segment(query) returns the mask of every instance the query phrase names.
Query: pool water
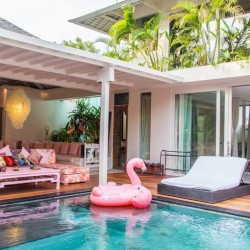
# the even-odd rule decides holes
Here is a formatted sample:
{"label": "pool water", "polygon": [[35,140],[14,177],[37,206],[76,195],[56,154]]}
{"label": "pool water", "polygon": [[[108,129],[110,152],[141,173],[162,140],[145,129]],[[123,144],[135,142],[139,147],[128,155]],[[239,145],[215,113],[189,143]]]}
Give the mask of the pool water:
{"label": "pool water", "polygon": [[116,250],[124,249],[128,250],[153,249],[217,249],[238,250],[249,249],[250,243],[250,220],[244,218],[217,213],[164,203],[153,202],[149,208],[143,209],[136,209],[132,207],[121,207],[107,208],[90,205],[88,196],[80,196],[61,199],[23,203],[11,206],[0,207],[0,249],[26,249],[30,250],[35,249],[83,249],[92,250],[101,249]]}

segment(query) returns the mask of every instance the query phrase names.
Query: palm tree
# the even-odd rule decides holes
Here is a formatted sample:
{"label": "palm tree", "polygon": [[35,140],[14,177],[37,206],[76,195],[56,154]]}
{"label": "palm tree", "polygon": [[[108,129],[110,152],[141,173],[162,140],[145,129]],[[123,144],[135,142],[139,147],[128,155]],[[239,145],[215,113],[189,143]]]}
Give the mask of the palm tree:
{"label": "palm tree", "polygon": [[94,42],[88,41],[83,41],[81,38],[77,37],[74,41],[68,40],[70,41],[63,40],[63,45],[70,47],[76,48],[82,50],[97,54],[100,53],[100,50],[96,48],[95,49]]}
{"label": "palm tree", "polygon": [[163,34],[159,34],[159,27],[161,20],[161,15],[158,14],[145,23],[142,28],[138,27],[138,26],[134,17],[134,7],[130,5],[124,6],[123,19],[119,21],[112,26],[110,31],[110,35],[112,39],[116,44],[120,44],[122,39],[126,40],[133,53],[138,58],[144,61],[140,65],[146,65],[150,68],[156,69],[161,71],[165,70],[166,62],[166,58],[162,55],[164,54],[159,44],[159,37]]}
{"label": "palm tree", "polygon": [[[196,60],[199,56],[201,57],[197,59],[203,58],[203,63],[206,64],[210,62],[210,58],[209,56],[211,47],[210,44],[209,35],[210,29],[208,24],[207,17],[209,12],[206,4],[202,4],[198,7],[194,2],[184,0],[175,5],[172,9],[177,12],[170,17],[170,20],[175,22],[174,26],[178,31],[176,37],[173,42],[171,46],[178,44],[177,53],[183,54],[183,50],[188,53],[193,53],[194,55],[192,61],[196,56]],[[200,53],[194,53],[198,51]],[[205,27],[202,25],[205,24]]]}
{"label": "palm tree", "polygon": [[[232,15],[237,15],[242,13],[242,8],[236,4],[238,0],[212,0],[206,4],[204,3],[199,6],[190,1],[184,0],[174,6],[172,9],[178,11],[177,13],[171,16],[171,20],[175,20],[175,26],[179,28],[179,34],[175,43],[185,38],[187,42],[187,34],[195,39],[189,39],[190,43],[189,44],[190,46],[195,44],[198,45],[198,50],[200,52],[199,43],[202,43],[203,49],[205,53],[207,63],[217,63],[221,52],[221,21],[225,14],[229,13]],[[211,22],[214,18],[216,25],[215,31],[212,31],[211,27]],[[212,36],[215,40],[214,47],[212,44]],[[186,48],[188,41],[185,45],[182,41],[181,45]],[[200,56],[204,57],[204,53]]]}
{"label": "palm tree", "polygon": [[210,6],[209,11],[210,9],[210,17],[215,17],[216,27],[215,33],[216,33],[215,39],[216,37],[215,45],[215,49],[214,51],[215,53],[213,57],[216,61],[217,63],[221,53],[221,22],[223,17],[228,13],[234,16],[238,15],[243,14],[243,10],[241,6],[237,5],[238,1],[239,0],[212,0],[209,5]]}
{"label": "palm tree", "polygon": [[122,41],[121,40],[125,38],[128,39],[131,34],[132,31],[138,29],[138,27],[135,19],[134,18],[134,6],[130,5],[125,5],[123,11],[123,19],[117,22],[111,27],[110,31],[110,35],[113,40],[116,44],[118,44]]}
{"label": "palm tree", "polygon": [[102,43],[106,45],[106,50],[102,55],[117,59],[124,61],[131,61],[134,57],[135,56],[131,53],[133,52],[128,44],[118,44],[113,40],[110,38],[99,37],[95,42],[96,43]]}

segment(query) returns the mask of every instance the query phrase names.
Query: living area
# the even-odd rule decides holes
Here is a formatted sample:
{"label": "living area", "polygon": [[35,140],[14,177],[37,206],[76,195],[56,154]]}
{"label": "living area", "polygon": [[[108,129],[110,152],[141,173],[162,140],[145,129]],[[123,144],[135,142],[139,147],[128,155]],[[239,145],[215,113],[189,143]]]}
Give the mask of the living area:
{"label": "living area", "polygon": [[[20,91],[20,87],[12,87],[6,86],[1,89],[2,104],[1,108],[2,118],[0,149],[1,159],[1,165],[0,182],[2,187],[9,185],[29,183],[34,177],[34,172],[38,175],[40,169],[46,168],[52,171],[57,170],[60,174],[60,184],[85,183],[89,181],[90,171],[98,169],[99,159],[99,144],[94,142],[98,142],[99,128],[95,131],[96,128],[95,123],[99,124],[99,98],[89,99],[76,99],[64,100],[58,98],[62,96],[61,88],[57,93],[53,92],[53,97],[58,99],[48,100],[51,95],[48,90],[35,89],[24,87],[21,90],[23,95],[16,95],[16,92]],[[21,108],[19,114],[16,107],[21,103],[24,108],[27,100],[29,108],[26,121],[22,118],[25,116],[25,110]],[[17,177],[26,168],[33,176],[25,178],[22,176],[16,181]],[[75,90],[68,91],[67,97],[74,96]],[[5,107],[11,99],[11,106],[10,111]],[[3,177],[11,171],[12,174],[10,179]],[[78,110],[80,104],[83,108]],[[35,182],[42,181],[37,179]],[[19,85],[23,83],[19,81]]]}

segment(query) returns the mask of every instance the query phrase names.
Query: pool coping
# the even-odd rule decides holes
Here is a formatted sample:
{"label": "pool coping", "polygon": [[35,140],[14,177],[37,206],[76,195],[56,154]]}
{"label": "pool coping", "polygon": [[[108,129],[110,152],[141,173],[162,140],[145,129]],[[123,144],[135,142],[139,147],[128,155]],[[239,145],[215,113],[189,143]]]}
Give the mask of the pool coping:
{"label": "pool coping", "polygon": [[199,203],[193,202],[189,200],[181,200],[172,198],[153,195],[153,200],[159,201],[180,205],[196,208],[210,211],[223,213],[232,215],[239,216],[247,218],[250,218],[250,212],[246,212],[238,210],[230,209],[216,206],[216,204],[215,202],[212,206],[208,203]]}
{"label": "pool coping", "polygon": [[30,197],[27,196],[27,197],[16,198],[12,199],[0,200],[0,206],[9,205],[13,203],[26,202],[30,202],[41,199],[56,199],[61,198],[65,196],[77,195],[84,194],[89,194],[92,190],[92,188],[85,188],[85,189],[77,191],[70,191],[60,192],[48,194],[37,195]]}

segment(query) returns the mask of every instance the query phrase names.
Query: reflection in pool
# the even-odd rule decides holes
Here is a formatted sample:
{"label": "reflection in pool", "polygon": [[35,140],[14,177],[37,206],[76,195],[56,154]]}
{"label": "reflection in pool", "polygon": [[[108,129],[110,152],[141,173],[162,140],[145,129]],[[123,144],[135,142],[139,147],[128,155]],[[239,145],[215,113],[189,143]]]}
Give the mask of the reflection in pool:
{"label": "reflection in pool", "polygon": [[152,202],[150,207],[143,209],[137,209],[133,207],[101,207],[90,205],[88,196],[77,196],[63,199],[42,201],[17,204],[10,206],[0,207],[0,229],[1,235],[0,248],[19,249],[104,249],[112,250],[115,249],[235,249],[248,249],[250,244],[250,220],[248,219],[217,213],[164,203]]}

